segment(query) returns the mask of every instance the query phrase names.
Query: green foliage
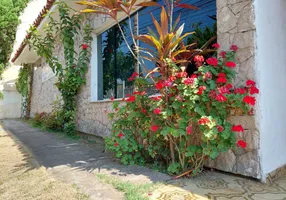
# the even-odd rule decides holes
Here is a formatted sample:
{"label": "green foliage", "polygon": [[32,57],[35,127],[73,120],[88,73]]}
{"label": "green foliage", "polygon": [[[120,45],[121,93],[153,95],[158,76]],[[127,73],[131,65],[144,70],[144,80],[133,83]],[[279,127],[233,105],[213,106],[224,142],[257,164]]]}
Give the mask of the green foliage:
{"label": "green foliage", "polygon": [[25,7],[28,0],[1,0],[0,3],[0,56],[0,73],[5,67],[7,62],[8,62],[10,54],[12,50],[13,45],[18,24],[19,24],[19,20],[18,18],[21,12]]}
{"label": "green foliage", "polygon": [[126,99],[126,105],[121,105],[115,101],[113,106],[114,112],[110,113],[110,116],[114,121],[112,129],[112,137],[106,139],[106,144],[108,149],[115,152],[116,157],[120,158],[123,164],[143,164],[156,162],[171,174],[179,174],[186,171],[193,174],[199,173],[202,169],[205,158],[215,159],[220,153],[236,147],[236,133],[244,130],[235,130],[231,124],[227,121],[228,117],[234,114],[233,111],[239,110],[241,114],[247,114],[250,110],[248,101],[245,101],[245,97],[251,97],[253,89],[257,89],[254,85],[250,85],[240,88],[233,88],[231,83],[235,77],[234,67],[229,67],[230,63],[234,64],[235,51],[228,51],[225,56],[218,59],[212,58],[214,62],[208,59],[207,63],[200,63],[198,70],[194,75],[188,78],[186,73],[180,69],[170,67],[175,65],[168,58],[167,62],[170,70],[169,75],[165,80],[158,76],[156,87],[161,96],[155,97],[149,97],[144,90],[144,81],[139,78],[134,81],[138,89],[134,94]]}
{"label": "green foliage", "polygon": [[20,69],[18,77],[16,83],[16,88],[20,94],[24,97],[28,97],[29,93],[29,79],[31,78],[32,70],[33,70],[32,66],[26,64],[25,63],[21,69]]}
{"label": "green foliage", "polygon": [[[43,37],[38,33],[35,27],[31,27],[31,38],[29,42],[31,47],[36,50],[37,54],[45,58],[49,65],[56,74],[58,78],[58,82],[55,84],[61,93],[63,101],[62,111],[63,123],[63,130],[68,134],[74,134],[76,125],[75,126],[76,104],[76,96],[81,86],[86,83],[86,78],[85,76],[88,69],[90,55],[89,48],[92,39],[90,26],[86,24],[82,31],[81,24],[84,19],[82,15],[76,14],[71,15],[71,9],[64,3],[59,3],[58,6],[59,7],[60,21],[58,22],[51,17],[50,18],[50,23],[46,25],[44,30],[45,34]],[[64,49],[64,65],[60,62],[54,52],[57,39],[62,41]],[[78,54],[76,52],[75,39],[83,31],[83,42],[80,50]],[[60,37],[56,39],[55,34]]]}
{"label": "green foliage", "polygon": [[[189,44],[196,43],[199,48],[201,48],[212,38],[216,38],[217,34],[217,24],[215,23],[212,28],[208,27],[207,27],[203,30],[198,26],[196,26],[196,28],[194,32],[187,40],[187,44]],[[208,45],[211,47],[211,45],[215,43],[215,41],[214,41]]]}
{"label": "green foliage", "polygon": [[117,178],[103,174],[96,174],[97,178],[104,183],[112,185],[114,188],[124,193],[124,199],[127,200],[147,200],[149,199],[147,195],[154,190],[164,185],[160,183],[135,184],[127,181],[123,181]]}

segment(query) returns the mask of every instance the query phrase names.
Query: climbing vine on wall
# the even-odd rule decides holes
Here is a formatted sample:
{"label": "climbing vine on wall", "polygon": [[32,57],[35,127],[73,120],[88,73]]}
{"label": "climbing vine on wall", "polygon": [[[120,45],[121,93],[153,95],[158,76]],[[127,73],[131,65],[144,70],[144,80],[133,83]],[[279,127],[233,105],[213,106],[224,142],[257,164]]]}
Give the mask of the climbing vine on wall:
{"label": "climbing vine on wall", "polygon": [[24,97],[28,97],[29,93],[29,79],[32,73],[32,69],[33,69],[30,65],[26,64],[24,64],[22,68],[19,71],[18,80],[17,78],[16,84],[16,88],[19,93]]}
{"label": "climbing vine on wall", "polygon": [[28,118],[30,114],[30,110],[31,92],[31,88],[33,72],[33,68],[32,66],[27,64],[23,64],[23,67],[20,69],[17,81],[16,82],[16,88],[23,98],[22,101],[22,117]]}
{"label": "climbing vine on wall", "polygon": [[[61,93],[63,102],[62,111],[62,117],[64,122],[63,129],[67,134],[74,134],[75,130],[76,106],[76,96],[80,88],[86,81],[85,77],[88,67],[90,56],[90,44],[92,40],[91,33],[91,29],[88,23],[82,28],[81,24],[84,20],[84,16],[77,13],[70,14],[75,11],[62,2],[57,4],[60,18],[59,22],[55,20],[49,15],[50,22],[45,26],[44,31],[45,32],[44,37],[40,35],[35,27],[31,27],[31,38],[29,41],[30,47],[36,51],[38,55],[44,57],[49,65],[56,74],[58,78],[58,82],[55,84]],[[58,40],[61,40],[64,50],[64,61],[60,61],[56,55],[53,54]],[[75,41],[76,37],[81,35],[79,34],[83,33],[83,37],[79,52],[76,51],[78,47]]]}

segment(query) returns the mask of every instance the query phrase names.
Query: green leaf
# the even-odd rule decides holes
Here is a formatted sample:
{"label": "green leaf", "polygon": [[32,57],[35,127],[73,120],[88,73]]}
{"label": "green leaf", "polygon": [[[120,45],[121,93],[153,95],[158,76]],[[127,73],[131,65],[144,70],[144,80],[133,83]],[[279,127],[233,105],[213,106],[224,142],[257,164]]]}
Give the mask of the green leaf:
{"label": "green leaf", "polygon": [[196,105],[195,109],[195,113],[196,111],[199,115],[204,116],[206,115],[205,111],[203,110],[202,105]]}
{"label": "green leaf", "polygon": [[210,154],[210,158],[215,159],[219,154],[219,153],[217,148],[213,147],[211,153]]}

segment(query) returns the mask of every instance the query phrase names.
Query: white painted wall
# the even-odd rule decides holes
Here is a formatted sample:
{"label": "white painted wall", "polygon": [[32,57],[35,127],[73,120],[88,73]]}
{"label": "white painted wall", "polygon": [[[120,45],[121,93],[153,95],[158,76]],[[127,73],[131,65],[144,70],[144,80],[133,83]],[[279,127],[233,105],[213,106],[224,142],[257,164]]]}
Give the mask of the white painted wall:
{"label": "white painted wall", "polygon": [[10,65],[11,66],[7,66],[7,67],[3,73],[0,82],[0,92],[4,94],[4,99],[0,99],[0,119],[13,118],[20,118],[21,116],[21,96],[16,89],[15,82],[18,76],[19,72],[20,66]]}
{"label": "white painted wall", "polygon": [[272,1],[266,0],[255,0],[256,23],[257,29],[257,47],[256,68],[258,85],[261,92],[258,99],[258,104],[259,108],[257,113],[260,132],[260,148],[261,163],[263,178],[265,178],[267,174],[280,167],[286,164],[286,11],[286,0],[276,0]]}
{"label": "white painted wall", "polygon": [[15,118],[20,118],[21,116],[21,96],[17,91],[13,90],[11,91],[2,91],[4,98],[3,100],[0,100],[0,119]]}

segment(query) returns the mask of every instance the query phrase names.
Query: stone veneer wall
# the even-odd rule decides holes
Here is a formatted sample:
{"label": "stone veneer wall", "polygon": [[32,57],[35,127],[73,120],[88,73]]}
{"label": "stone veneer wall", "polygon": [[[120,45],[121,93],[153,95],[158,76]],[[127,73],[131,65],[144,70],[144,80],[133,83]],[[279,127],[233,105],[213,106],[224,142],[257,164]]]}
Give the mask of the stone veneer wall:
{"label": "stone veneer wall", "polygon": [[91,76],[91,72],[90,67],[89,69],[86,76],[87,80],[87,84],[83,86],[82,87],[78,96],[78,105],[77,120],[78,130],[83,132],[86,133],[94,134],[98,136],[104,137],[108,137],[110,135],[111,129],[111,123],[109,119],[108,118],[108,114],[112,109],[112,102],[108,100],[106,101],[92,102],[90,101],[91,97],[91,87],[90,89],[91,82],[90,78]]}
{"label": "stone veneer wall", "polygon": [[61,95],[57,88],[53,85],[57,80],[56,76],[52,77],[43,83],[42,80],[43,67],[47,66],[46,65],[46,61],[45,63],[44,59],[39,59],[34,65],[33,85],[32,88],[31,109],[31,116],[34,116],[36,112],[37,113],[45,112],[49,113],[52,112],[52,104],[56,99],[60,99]]}
{"label": "stone veneer wall", "polygon": [[[238,79],[234,82],[239,85],[239,80],[255,79],[254,72],[255,37],[254,13],[252,0],[217,0],[217,9],[218,41],[221,45],[223,49],[228,49],[231,44],[236,44],[239,48],[237,55],[238,67],[237,65],[238,75]],[[240,117],[232,117],[230,120],[235,124],[240,123],[246,130],[244,133],[237,136],[247,141],[247,149],[242,149],[232,150],[219,156],[216,160],[210,160],[205,164],[212,168],[253,177],[260,178],[261,174],[259,156],[258,152],[259,148],[259,133],[256,127],[255,118],[248,116],[242,116]],[[78,96],[78,105],[77,122],[78,130],[85,133],[94,134],[103,137],[110,136],[111,124],[108,118],[108,112],[111,110],[112,102],[108,101],[94,102],[90,102],[91,96],[91,73],[90,66],[86,76],[87,80],[86,85],[82,86]],[[44,111],[51,112],[51,105],[54,96],[59,94],[53,85],[55,80],[54,78],[42,84],[41,81],[41,71],[39,67],[35,72],[34,79],[32,106],[32,113]],[[78,44],[79,39],[75,42]]]}
{"label": "stone veneer wall", "polygon": [[[221,45],[221,48],[227,50],[232,44],[236,44],[239,48],[237,55],[237,67],[238,77],[235,81],[235,85],[244,84],[244,80],[251,79],[255,80],[255,46],[256,48],[255,37],[256,31],[254,9],[252,0],[217,0],[217,17],[218,37],[218,41]],[[261,172],[259,156],[259,132],[256,126],[255,115],[254,117],[248,116],[239,116],[237,117],[233,117],[229,120],[235,124],[240,124],[245,128],[245,132],[237,135],[238,139],[244,139],[247,143],[247,148],[245,149],[230,150],[226,153],[221,154],[217,159],[208,161],[207,166],[221,170],[253,177],[257,178],[261,178]]]}

